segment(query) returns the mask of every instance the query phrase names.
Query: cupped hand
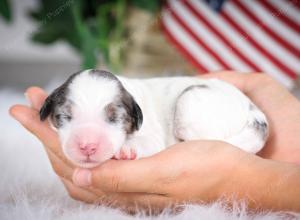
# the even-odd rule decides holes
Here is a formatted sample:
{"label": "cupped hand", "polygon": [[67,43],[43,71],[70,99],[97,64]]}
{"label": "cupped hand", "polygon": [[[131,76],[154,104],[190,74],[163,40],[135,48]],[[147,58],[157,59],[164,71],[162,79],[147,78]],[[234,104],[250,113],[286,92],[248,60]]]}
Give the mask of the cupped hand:
{"label": "cupped hand", "polygon": [[248,96],[266,115],[270,125],[270,133],[267,144],[258,155],[265,158],[281,161],[292,162],[300,164],[300,138],[298,137],[300,129],[300,102],[291,93],[269,76],[265,74],[256,73],[250,74],[237,74],[239,73],[228,71],[230,72],[222,72],[204,75],[203,78],[217,78],[228,82],[236,86]]}
{"label": "cupped hand", "polygon": [[[16,105],[10,109],[11,115],[15,118],[27,129],[41,140],[45,147],[55,172],[60,176],[70,195],[76,199],[88,202],[106,202],[116,205],[133,205],[137,204],[146,206],[150,204],[151,206],[164,207],[170,204],[187,201],[192,202],[203,201],[207,202],[215,200],[230,191],[227,185],[234,184],[233,180],[239,182],[236,178],[238,164],[250,161],[258,163],[259,158],[253,155],[244,152],[224,142],[206,141],[196,141],[177,144],[151,157],[133,161],[121,161],[111,160],[98,167],[91,170],[77,169],[67,161],[61,150],[57,135],[49,126],[48,122],[40,122],[38,112],[47,95],[41,88],[33,87],[27,90],[27,96],[31,103],[31,107]],[[260,156],[271,159],[293,162],[299,162],[300,148],[300,140],[297,136],[300,126],[300,104],[290,93],[269,77],[260,74],[246,75],[230,72],[223,72],[215,74],[210,74],[204,77],[213,77],[222,79],[235,85],[250,97],[266,114],[270,123],[270,136],[267,144]]]}

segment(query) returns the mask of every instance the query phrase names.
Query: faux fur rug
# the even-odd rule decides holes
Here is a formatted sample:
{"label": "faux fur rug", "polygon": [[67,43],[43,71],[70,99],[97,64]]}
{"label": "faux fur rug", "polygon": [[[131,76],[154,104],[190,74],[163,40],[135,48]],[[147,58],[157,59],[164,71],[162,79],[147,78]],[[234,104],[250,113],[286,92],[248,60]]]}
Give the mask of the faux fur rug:
{"label": "faux fur rug", "polygon": [[12,91],[4,90],[0,90],[0,167],[1,171],[0,182],[0,220],[12,220],[16,219],[29,220],[36,220],[40,219],[47,220],[53,219],[62,220],[73,220],[114,219],[122,220],[137,219],[184,219],[188,220],[201,219],[216,219],[221,220],[230,219],[295,219],[300,218],[300,215],[289,213],[275,213],[267,212],[251,214],[247,210],[246,206],[242,204],[238,204],[233,208],[229,210],[224,207],[221,202],[215,203],[209,205],[185,206],[184,211],[174,216],[167,210],[159,216],[146,216],[142,213],[135,216],[129,216],[116,209],[112,209],[105,207],[89,205],[75,201],[69,198],[58,178],[53,173],[45,153],[41,144],[8,115],[8,108],[14,103],[26,103],[23,94]]}

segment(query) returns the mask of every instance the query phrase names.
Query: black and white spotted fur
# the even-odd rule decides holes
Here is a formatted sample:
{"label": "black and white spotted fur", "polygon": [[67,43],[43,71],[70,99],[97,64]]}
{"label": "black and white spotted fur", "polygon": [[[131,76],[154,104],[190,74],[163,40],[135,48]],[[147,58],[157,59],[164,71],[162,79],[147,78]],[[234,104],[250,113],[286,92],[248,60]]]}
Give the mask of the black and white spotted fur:
{"label": "black and white spotted fur", "polygon": [[194,77],[177,77],[145,79],[132,79],[116,76],[108,72],[99,70],[86,70],[72,75],[65,83],[54,91],[46,100],[40,112],[41,121],[49,116],[52,126],[58,131],[64,152],[73,163],[85,167],[93,167],[110,158],[123,158],[125,153],[130,159],[130,154],[134,154],[136,158],[145,157],[154,154],[179,141],[202,139],[219,140],[230,143],[248,152],[256,153],[263,148],[268,136],[268,124],[265,115],[245,95],[232,85],[216,79],[202,79]]}

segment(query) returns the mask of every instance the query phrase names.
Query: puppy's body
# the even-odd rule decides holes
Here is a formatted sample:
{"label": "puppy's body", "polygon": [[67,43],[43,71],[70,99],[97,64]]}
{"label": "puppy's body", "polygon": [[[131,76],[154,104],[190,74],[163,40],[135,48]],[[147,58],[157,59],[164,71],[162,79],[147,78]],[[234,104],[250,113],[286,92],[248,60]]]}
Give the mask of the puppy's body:
{"label": "puppy's body", "polygon": [[[148,156],[180,141],[203,139],[212,140],[219,140],[228,142],[248,152],[255,153],[259,151],[263,146],[267,138],[268,131],[266,118],[262,112],[242,93],[234,87],[226,83],[216,79],[208,79],[204,80],[196,77],[179,77],[159,78],[139,80],[118,77],[124,86],[133,96],[141,108],[144,116],[143,126],[130,138],[128,146],[144,146],[136,148],[139,156]],[[137,139],[141,140],[136,145]]]}
{"label": "puppy's body", "polygon": [[246,96],[233,86],[219,80],[213,79],[205,80],[194,77],[182,77],[143,79],[130,79],[123,77],[116,77],[106,71],[88,70],[74,75],[62,86],[50,95],[41,111],[41,119],[45,119],[50,114],[53,126],[57,128],[60,136],[65,154],[77,165],[88,167],[94,166],[114,156],[119,159],[131,159],[149,156],[156,153],[177,142],[182,141],[199,139],[220,140],[225,141],[249,152],[256,153],[263,147],[267,138],[268,128],[266,117]]}

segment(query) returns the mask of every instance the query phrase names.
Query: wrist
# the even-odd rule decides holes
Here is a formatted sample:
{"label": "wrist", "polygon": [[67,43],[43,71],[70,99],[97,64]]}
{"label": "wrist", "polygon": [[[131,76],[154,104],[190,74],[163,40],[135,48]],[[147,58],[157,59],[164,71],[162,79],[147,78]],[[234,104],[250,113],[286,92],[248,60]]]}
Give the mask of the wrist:
{"label": "wrist", "polygon": [[291,163],[279,162],[276,161],[263,159],[264,163],[264,167],[259,168],[257,171],[263,173],[265,169],[265,182],[260,181],[260,189],[266,192],[261,194],[262,205],[263,205],[270,209],[275,210],[279,210],[300,211],[300,167],[297,165]]}
{"label": "wrist", "polygon": [[250,208],[258,209],[285,210],[300,211],[300,167],[296,165],[292,164],[263,159],[257,156],[253,155],[244,159],[233,174],[232,180],[228,186],[227,191],[233,199],[244,200],[247,202]]}

